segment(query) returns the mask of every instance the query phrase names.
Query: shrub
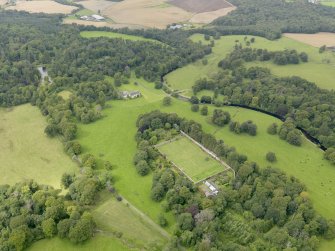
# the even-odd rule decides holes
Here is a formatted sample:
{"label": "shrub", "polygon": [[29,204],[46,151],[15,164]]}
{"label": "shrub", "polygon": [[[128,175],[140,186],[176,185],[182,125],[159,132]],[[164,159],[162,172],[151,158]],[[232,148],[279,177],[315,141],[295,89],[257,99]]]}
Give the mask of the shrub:
{"label": "shrub", "polygon": [[267,132],[272,135],[273,135],[277,134],[278,126],[276,123],[272,123],[267,129]]}
{"label": "shrub", "polygon": [[137,172],[142,176],[144,176],[148,174],[150,170],[148,163],[144,160],[140,160],[136,165]]}
{"label": "shrub", "polygon": [[271,162],[271,163],[276,161],[277,160],[276,157],[275,153],[271,152],[268,152],[266,155],[266,157],[267,161]]}
{"label": "shrub", "polygon": [[207,106],[203,106],[200,111],[201,113],[201,115],[206,116],[208,115],[208,107]]}
{"label": "shrub", "polygon": [[167,96],[168,97],[164,97],[163,100],[163,105],[166,106],[170,106],[172,102],[172,101],[171,97]]}
{"label": "shrub", "polygon": [[193,104],[191,107],[191,111],[196,112],[200,111],[199,110],[199,105],[197,104]]}

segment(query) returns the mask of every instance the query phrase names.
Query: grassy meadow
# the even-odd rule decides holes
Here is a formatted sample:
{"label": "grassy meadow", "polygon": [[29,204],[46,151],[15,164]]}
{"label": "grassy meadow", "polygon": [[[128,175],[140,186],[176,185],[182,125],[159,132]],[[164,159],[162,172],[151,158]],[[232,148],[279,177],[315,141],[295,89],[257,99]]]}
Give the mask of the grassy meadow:
{"label": "grassy meadow", "polygon": [[75,163],[64,152],[62,143],[56,138],[51,139],[45,135],[44,130],[47,124],[46,118],[42,116],[38,108],[27,104],[8,109],[0,108],[0,171],[2,175],[0,177],[0,184],[13,184],[20,181],[28,179],[33,179],[39,183],[46,184],[59,188],[61,175],[65,172],[74,172],[78,169]]}
{"label": "grassy meadow", "polygon": [[112,238],[108,236],[101,234],[96,234],[91,240],[80,245],[73,245],[70,241],[63,239],[58,238],[58,237],[50,239],[44,239],[37,242],[27,249],[27,251],[93,251],[91,250],[100,251],[126,251],[135,250],[132,248],[127,246],[120,240],[116,238]]}
{"label": "grassy meadow", "polygon": [[[233,146],[240,152],[246,154],[251,161],[256,161],[262,168],[271,164],[266,161],[265,154],[270,151],[276,153],[278,161],[270,165],[280,169],[298,178],[307,186],[310,197],[319,213],[328,218],[335,218],[335,201],[328,199],[334,195],[332,180],[335,180],[335,168],[327,161],[323,159],[323,152],[305,138],[301,147],[293,146],[275,136],[267,134],[266,129],[270,124],[276,122],[279,126],[282,122],[268,115],[245,109],[233,107],[222,108],[231,114],[233,120],[241,122],[252,119],[259,129],[256,137],[245,134],[237,134],[230,132],[228,126],[222,128],[214,125],[210,122],[210,118],[191,111],[188,103],[174,99],[171,106],[163,106],[161,100],[165,96],[163,92],[153,88],[153,84],[140,80],[137,86],[133,84],[123,85],[122,89],[141,91],[143,96],[139,99],[110,101],[111,108],[103,110],[104,118],[92,124],[86,125],[79,125],[79,140],[84,148],[85,152],[90,152],[103,159],[109,160],[116,165],[114,171],[115,185],[121,194],[155,221],[161,210],[159,204],[154,202],[150,199],[150,193],[152,176],[141,177],[137,174],[132,161],[136,148],[136,143],[134,137],[136,133],[135,123],[138,115],[157,109],[167,112],[174,112],[183,117],[194,120],[202,124],[204,130],[215,135],[219,139],[223,139],[228,145]],[[214,108],[210,105],[209,110],[211,115]],[[169,221],[173,222],[172,216],[168,215]],[[139,177],[141,182],[138,182]]]}
{"label": "grassy meadow", "polygon": [[160,43],[162,42],[157,41],[157,40],[145,38],[140,36],[129,35],[120,33],[113,32],[99,31],[84,31],[80,33],[81,36],[85,38],[93,38],[102,37],[115,38],[119,38],[127,40],[138,41],[144,41],[149,42]]}
{"label": "grassy meadow", "polygon": [[[284,37],[275,41],[271,41],[261,37],[255,37],[255,43],[251,44],[251,47],[267,49],[271,51],[289,49],[295,49],[299,52],[306,52],[309,57],[309,62],[296,65],[290,65],[280,66],[270,62],[251,62],[246,65],[249,66],[256,65],[260,66],[267,67],[276,75],[281,76],[299,76],[317,84],[320,88],[331,89],[335,88],[334,77],[335,79],[335,53],[327,52],[321,54],[318,52],[318,48]],[[215,45],[212,49],[212,53],[205,57],[208,61],[208,65],[204,65],[201,59],[195,62],[177,70],[171,73],[166,76],[166,82],[172,89],[179,90],[185,90],[184,94],[188,96],[192,95],[191,89],[197,79],[207,77],[218,71],[218,64],[233,48],[237,40],[243,44],[245,44],[244,39],[245,36],[237,35],[232,36],[222,36],[219,40],[215,40]],[[190,37],[195,42],[208,43],[201,34],[196,34]],[[250,38],[254,36],[249,36]]]}
{"label": "grassy meadow", "polygon": [[158,150],[167,157],[170,161],[172,161],[184,172],[191,178],[193,182],[198,182],[220,172],[224,171],[225,167],[215,160],[202,150],[190,140],[185,137],[181,137],[169,143],[158,146]]}

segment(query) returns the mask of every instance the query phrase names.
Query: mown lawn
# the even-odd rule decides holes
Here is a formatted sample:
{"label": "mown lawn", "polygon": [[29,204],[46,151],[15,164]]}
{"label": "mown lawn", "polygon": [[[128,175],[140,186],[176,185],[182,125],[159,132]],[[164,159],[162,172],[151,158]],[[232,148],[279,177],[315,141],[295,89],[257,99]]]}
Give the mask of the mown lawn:
{"label": "mown lawn", "polygon": [[[246,65],[248,66],[257,65],[267,67],[276,75],[281,76],[299,76],[317,84],[320,88],[331,89],[335,88],[335,84],[334,80],[335,76],[335,53],[327,52],[321,54],[318,52],[318,48],[284,37],[278,40],[271,41],[261,37],[255,37],[255,43],[251,44],[251,47],[272,50],[270,51],[289,49],[295,49],[299,52],[306,52],[309,57],[309,62],[296,65],[290,65],[280,66],[276,65],[271,62],[251,62]],[[196,80],[204,77],[208,77],[219,70],[218,65],[219,61],[223,59],[233,48],[235,41],[240,41],[245,47],[244,36],[233,36],[222,36],[219,40],[215,40],[215,45],[211,54],[205,57],[208,61],[208,65],[204,65],[201,59],[195,62],[177,70],[167,75],[166,78],[167,83],[172,89],[179,90],[185,90],[185,94],[189,96],[193,94],[190,91]],[[203,35],[197,34],[190,37],[195,42],[209,43],[203,39]],[[249,39],[255,36],[248,36]]]}
{"label": "mown lawn", "polygon": [[177,166],[180,169],[184,172],[195,182],[205,179],[215,174],[222,172],[226,168],[203,151],[196,145],[190,140],[185,137],[181,137],[176,139],[176,140],[158,147],[159,151],[163,154],[170,160],[174,162]]}
{"label": "mown lawn", "polygon": [[98,31],[82,31],[84,32],[80,32],[80,35],[85,38],[95,38],[100,37],[117,38],[121,38],[126,40],[139,41],[144,41],[149,42],[160,43],[162,42],[152,39],[150,39],[139,36],[130,35],[119,33],[114,32]]}
{"label": "mown lawn", "polygon": [[8,109],[0,108],[0,115],[0,184],[12,184],[29,179],[33,179],[39,183],[51,185],[56,188],[60,188],[60,181],[61,177],[64,172],[75,172],[78,168],[71,158],[65,154],[62,143],[56,138],[51,139],[45,135],[44,130],[47,124],[46,118],[42,116],[38,108],[27,104]]}

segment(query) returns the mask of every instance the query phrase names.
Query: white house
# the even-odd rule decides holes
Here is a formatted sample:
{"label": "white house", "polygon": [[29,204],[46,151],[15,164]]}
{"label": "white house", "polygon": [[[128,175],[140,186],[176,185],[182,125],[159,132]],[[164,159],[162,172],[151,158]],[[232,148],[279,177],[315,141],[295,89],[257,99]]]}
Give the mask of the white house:
{"label": "white house", "polygon": [[205,193],[207,197],[210,196],[217,195],[219,191],[218,190],[211,182],[207,181],[205,181],[204,184],[208,187],[210,191]]}
{"label": "white house", "polygon": [[93,14],[92,16],[96,21],[100,21],[105,20],[105,18],[99,15]]}

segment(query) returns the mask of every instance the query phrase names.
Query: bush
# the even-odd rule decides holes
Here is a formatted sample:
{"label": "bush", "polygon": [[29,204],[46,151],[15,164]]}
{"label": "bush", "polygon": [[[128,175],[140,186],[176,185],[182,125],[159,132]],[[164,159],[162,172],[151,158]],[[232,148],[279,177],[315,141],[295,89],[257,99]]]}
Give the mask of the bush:
{"label": "bush", "polygon": [[299,131],[296,129],[295,129],[291,131],[287,134],[287,136],[286,140],[291,144],[296,146],[300,146],[302,143],[302,139],[300,131]]}
{"label": "bush", "polygon": [[201,113],[201,115],[206,116],[208,115],[208,107],[207,106],[203,106],[200,111]]}
{"label": "bush", "polygon": [[325,159],[329,160],[332,164],[335,164],[335,148],[330,148],[326,150],[324,154]]}
{"label": "bush", "polygon": [[275,153],[271,152],[268,152],[266,155],[267,162],[268,161],[272,163],[276,161],[277,160],[276,157]]}
{"label": "bush", "polygon": [[272,135],[273,135],[277,134],[278,126],[276,123],[272,123],[267,129],[267,132]]}
{"label": "bush", "polygon": [[209,96],[202,96],[201,99],[201,103],[207,104],[211,104],[212,102],[212,98]]}
{"label": "bush", "polygon": [[221,127],[229,123],[231,118],[229,112],[224,111],[217,109],[215,109],[213,113],[212,120],[212,122],[216,125],[221,126]]}
{"label": "bush", "polygon": [[140,160],[136,165],[137,172],[142,176],[144,176],[148,174],[150,170],[148,163],[144,160]]}
{"label": "bush", "polygon": [[172,101],[171,97],[167,96],[168,97],[164,97],[163,100],[163,105],[166,106],[170,106],[172,102]]}
{"label": "bush", "polygon": [[200,111],[199,110],[199,105],[197,104],[193,104],[191,107],[191,111],[196,112]]}
{"label": "bush", "polygon": [[160,226],[162,227],[166,227],[168,225],[168,221],[167,220],[164,216],[165,215],[160,214],[158,217],[158,221]]}

